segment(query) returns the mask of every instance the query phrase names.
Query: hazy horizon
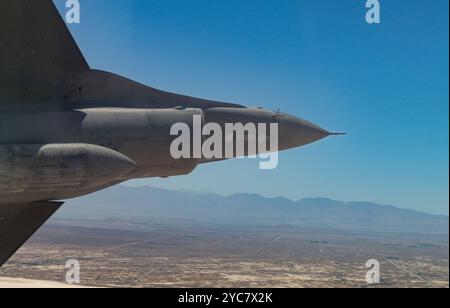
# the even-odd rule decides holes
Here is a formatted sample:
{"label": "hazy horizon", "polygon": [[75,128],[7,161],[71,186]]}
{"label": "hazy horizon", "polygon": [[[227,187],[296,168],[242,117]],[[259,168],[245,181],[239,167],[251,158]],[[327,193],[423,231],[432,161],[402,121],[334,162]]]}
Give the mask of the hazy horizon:
{"label": "hazy horizon", "polygon": [[164,185],[153,184],[147,184],[139,185],[138,181],[135,186],[127,182],[122,184],[118,185],[118,187],[130,188],[141,188],[160,189],[170,191],[186,193],[197,195],[215,195],[226,198],[241,194],[248,195],[256,195],[262,197],[266,199],[277,199],[279,198],[286,199],[292,202],[296,202],[308,199],[324,199],[341,202],[348,203],[370,203],[382,206],[391,206],[399,209],[406,210],[411,210],[430,215],[437,216],[442,216],[449,217],[449,214],[438,214],[429,212],[425,210],[417,210],[405,207],[405,208],[399,206],[395,204],[387,203],[380,203],[370,200],[363,200],[341,199],[335,199],[325,196],[308,196],[297,198],[295,199],[280,195],[267,195],[255,192],[241,192],[223,193],[218,193],[211,191],[192,190],[183,188],[176,188],[164,187]]}

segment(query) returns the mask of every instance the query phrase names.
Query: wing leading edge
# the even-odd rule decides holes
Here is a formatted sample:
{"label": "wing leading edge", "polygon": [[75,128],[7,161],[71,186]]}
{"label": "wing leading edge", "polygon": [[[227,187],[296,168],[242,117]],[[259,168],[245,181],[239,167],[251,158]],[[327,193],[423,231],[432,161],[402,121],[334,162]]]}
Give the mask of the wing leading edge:
{"label": "wing leading edge", "polygon": [[32,202],[34,203],[12,204],[0,204],[0,268],[39,228],[62,206],[63,202]]}
{"label": "wing leading edge", "polygon": [[51,0],[0,0],[0,69],[89,69],[89,66],[56,8]]}

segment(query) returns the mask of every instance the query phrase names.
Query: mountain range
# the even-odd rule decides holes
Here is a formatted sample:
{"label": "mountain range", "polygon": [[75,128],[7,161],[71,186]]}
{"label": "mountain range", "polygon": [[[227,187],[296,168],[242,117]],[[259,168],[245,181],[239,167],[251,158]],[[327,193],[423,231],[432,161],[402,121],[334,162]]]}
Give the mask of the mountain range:
{"label": "mountain range", "polygon": [[298,227],[358,231],[430,234],[448,234],[449,228],[449,217],[432,215],[420,212],[367,202],[344,202],[323,198],[311,198],[294,201],[284,198],[266,198],[256,194],[236,194],[229,196],[222,196],[214,194],[201,194],[163,189],[152,187],[134,187],[118,186],[87,196],[69,201],[60,212],[56,215],[56,219],[86,220],[107,220],[116,219],[132,221],[138,223],[154,222],[160,220],[181,220],[232,226],[294,226]]}

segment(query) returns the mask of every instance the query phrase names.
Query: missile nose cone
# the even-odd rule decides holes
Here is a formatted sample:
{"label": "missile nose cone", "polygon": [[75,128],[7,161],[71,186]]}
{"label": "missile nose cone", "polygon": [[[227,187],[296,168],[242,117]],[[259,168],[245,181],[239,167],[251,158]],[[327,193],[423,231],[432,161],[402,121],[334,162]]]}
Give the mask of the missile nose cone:
{"label": "missile nose cone", "polygon": [[331,133],[324,129],[310,122],[301,119],[291,115],[285,114],[280,114],[277,116],[279,125],[279,146],[281,150],[284,150],[309,144],[318,141],[331,135]]}
{"label": "missile nose cone", "polygon": [[132,160],[126,156],[122,154],[111,149],[95,146],[88,145],[86,146],[89,151],[88,157],[88,161],[89,171],[91,179],[100,178],[107,178],[117,180],[131,171],[136,167],[136,163]]}
{"label": "missile nose cone", "polygon": [[[258,136],[254,136],[253,140],[260,138],[266,142],[261,147],[265,146],[267,151],[258,148],[258,153],[281,151],[303,146],[320,140],[334,134],[312,123],[291,115],[278,112],[274,112],[262,109],[248,108],[213,108],[208,110],[205,117],[207,123],[218,123],[221,128],[225,127],[225,132],[227,123],[235,124],[240,123],[244,125],[249,123],[258,126],[261,124],[269,125],[276,124],[278,134],[274,133],[272,136],[272,129],[262,130],[262,135],[258,127]],[[272,141],[277,141],[277,150],[272,149]],[[251,140],[249,132],[246,140]],[[269,143],[271,150],[267,149]],[[266,135],[269,130],[270,136]]]}

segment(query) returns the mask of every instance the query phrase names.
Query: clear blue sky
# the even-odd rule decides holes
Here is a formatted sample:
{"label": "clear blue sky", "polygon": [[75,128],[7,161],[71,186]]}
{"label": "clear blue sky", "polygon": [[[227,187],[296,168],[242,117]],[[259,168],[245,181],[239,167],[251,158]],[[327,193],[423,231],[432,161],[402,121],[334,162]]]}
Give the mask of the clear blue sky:
{"label": "clear blue sky", "polygon": [[[260,171],[256,160],[237,160],[199,167],[192,175],[167,180],[157,179],[137,181],[130,185],[152,185],[171,188],[226,194],[241,192],[259,193],[266,196],[282,196],[294,199],[319,196],[343,200],[358,200],[371,201],[440,214],[448,214],[449,208],[449,38],[448,0],[421,1],[417,0],[381,1],[382,25],[370,25],[365,22],[365,0],[175,0],[81,0],[81,25],[70,25],[71,30],[92,67],[112,71],[161,89],[202,97],[276,109],[295,114],[335,131],[348,131],[347,137],[327,139],[317,144],[281,154],[279,168],[273,171]],[[63,8],[64,0],[55,0],[59,7]]]}

